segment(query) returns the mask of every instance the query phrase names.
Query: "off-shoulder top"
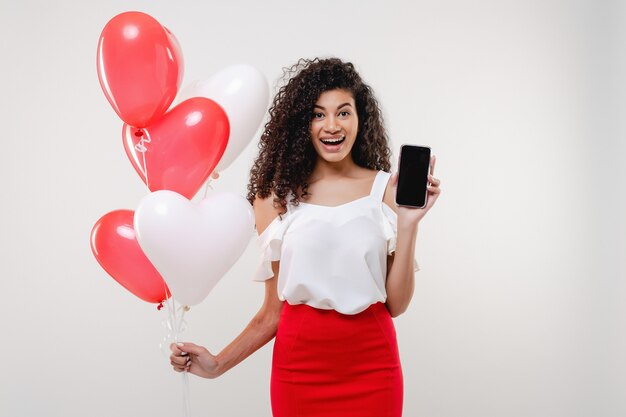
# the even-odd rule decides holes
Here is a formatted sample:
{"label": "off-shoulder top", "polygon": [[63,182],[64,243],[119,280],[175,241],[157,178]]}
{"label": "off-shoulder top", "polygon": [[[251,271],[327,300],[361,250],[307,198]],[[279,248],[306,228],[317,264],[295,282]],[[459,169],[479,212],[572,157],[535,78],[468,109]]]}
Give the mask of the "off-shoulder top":
{"label": "off-shoulder top", "polygon": [[[277,285],[279,299],[292,304],[306,304],[319,309],[333,309],[344,314],[357,314],[376,302],[386,302],[385,284],[387,269],[387,256],[396,251],[397,215],[382,199],[390,176],[389,172],[379,171],[376,175],[369,195],[338,206],[326,206],[301,202],[296,206],[289,204],[286,213],[274,219],[256,240],[262,251],[261,260],[253,280],[262,282],[274,276],[270,262],[281,260]],[[415,271],[420,269],[415,261]]]}

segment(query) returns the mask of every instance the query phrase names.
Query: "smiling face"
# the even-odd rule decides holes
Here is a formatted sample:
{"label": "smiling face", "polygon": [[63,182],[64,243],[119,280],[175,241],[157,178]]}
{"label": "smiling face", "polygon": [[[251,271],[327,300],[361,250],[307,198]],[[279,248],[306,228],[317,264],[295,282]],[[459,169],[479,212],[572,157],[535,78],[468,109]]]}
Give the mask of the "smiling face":
{"label": "smiling face", "polygon": [[351,155],[351,151],[357,136],[358,126],[358,118],[355,101],[351,92],[341,89],[324,91],[318,98],[314,107],[310,129],[312,144],[319,157],[328,162],[339,162]]}

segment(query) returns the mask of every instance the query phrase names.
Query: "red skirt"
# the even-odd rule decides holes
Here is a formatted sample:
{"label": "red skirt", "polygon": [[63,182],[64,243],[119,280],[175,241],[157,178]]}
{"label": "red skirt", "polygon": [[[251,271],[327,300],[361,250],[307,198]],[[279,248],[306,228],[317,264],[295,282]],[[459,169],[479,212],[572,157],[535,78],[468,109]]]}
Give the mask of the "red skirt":
{"label": "red skirt", "polygon": [[323,310],[304,305],[290,305],[284,302],[273,351],[271,383],[271,403],[274,417],[398,417],[402,416],[403,390],[403,380],[394,325],[386,306],[382,303],[373,304],[364,311],[355,315],[345,315],[332,310]]}

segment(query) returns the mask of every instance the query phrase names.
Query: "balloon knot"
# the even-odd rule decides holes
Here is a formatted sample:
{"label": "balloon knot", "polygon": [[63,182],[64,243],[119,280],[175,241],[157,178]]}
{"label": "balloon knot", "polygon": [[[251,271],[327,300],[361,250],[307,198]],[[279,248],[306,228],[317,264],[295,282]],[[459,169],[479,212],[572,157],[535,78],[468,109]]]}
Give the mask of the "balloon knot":
{"label": "balloon knot", "polygon": [[162,302],[160,302],[157,307],[158,312],[159,311],[164,307]]}
{"label": "balloon knot", "polygon": [[137,137],[142,137],[144,135],[144,131],[142,129],[138,129],[138,130],[134,132],[134,135]]}

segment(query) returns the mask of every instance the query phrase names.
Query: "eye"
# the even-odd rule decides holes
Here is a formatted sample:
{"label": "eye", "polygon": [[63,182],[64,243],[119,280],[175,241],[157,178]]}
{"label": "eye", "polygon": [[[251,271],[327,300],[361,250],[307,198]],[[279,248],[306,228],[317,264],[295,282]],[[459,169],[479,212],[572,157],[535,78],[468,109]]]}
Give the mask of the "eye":
{"label": "eye", "polygon": [[320,112],[314,112],[313,114],[313,118],[316,119],[320,119],[324,117],[324,114]]}
{"label": "eye", "polygon": [[345,117],[349,116],[351,114],[347,111],[341,111],[339,114],[340,116]]}

